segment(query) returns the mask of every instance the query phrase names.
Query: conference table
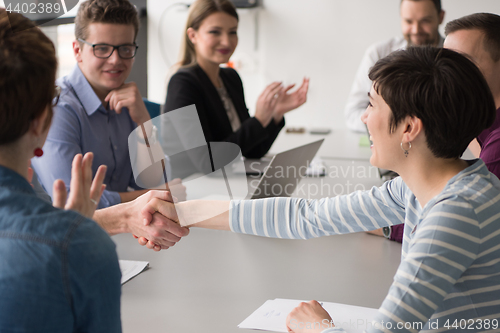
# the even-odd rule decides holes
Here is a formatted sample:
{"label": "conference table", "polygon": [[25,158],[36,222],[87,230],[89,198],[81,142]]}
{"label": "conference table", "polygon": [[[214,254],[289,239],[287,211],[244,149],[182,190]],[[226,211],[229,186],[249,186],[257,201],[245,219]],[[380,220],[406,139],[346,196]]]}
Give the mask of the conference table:
{"label": "conference table", "polygon": [[[149,261],[149,268],[122,286],[122,318],[123,332],[193,332],[245,333],[253,330],[241,329],[236,326],[266,301],[277,298],[324,301],[376,308],[380,306],[387,292],[400,261],[401,245],[383,238],[363,233],[333,236],[307,240],[290,240],[266,238],[229,232],[191,228],[190,235],[168,250],[157,252],[139,246],[134,238],[128,234],[113,236],[120,259]],[[293,196],[311,199],[349,193],[356,189],[367,189],[381,184],[377,170],[369,165],[370,148],[358,146],[360,135],[344,131],[324,136],[292,134],[281,134],[271,151],[276,152],[322,138],[326,140],[318,154],[324,161],[327,171],[326,177],[309,177],[302,179]]]}

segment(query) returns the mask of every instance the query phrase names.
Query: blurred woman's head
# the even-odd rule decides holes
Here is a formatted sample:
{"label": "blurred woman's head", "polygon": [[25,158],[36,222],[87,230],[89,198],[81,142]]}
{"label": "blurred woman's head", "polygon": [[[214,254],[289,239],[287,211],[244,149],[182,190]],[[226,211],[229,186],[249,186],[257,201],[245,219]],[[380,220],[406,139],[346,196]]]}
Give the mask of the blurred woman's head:
{"label": "blurred woman's head", "polygon": [[29,129],[32,122],[40,118],[47,109],[47,115],[44,128],[48,128],[52,117],[52,103],[56,90],[55,85],[57,62],[53,43],[28,19],[18,13],[7,13],[5,9],[0,7],[0,146],[15,142],[23,136]]}
{"label": "blurred woman's head", "polygon": [[235,8],[231,1],[227,0],[196,0],[190,7],[181,50],[179,65],[183,67],[196,64],[200,61],[205,61],[216,64],[226,63],[234,51],[238,43],[237,30],[239,18]]}

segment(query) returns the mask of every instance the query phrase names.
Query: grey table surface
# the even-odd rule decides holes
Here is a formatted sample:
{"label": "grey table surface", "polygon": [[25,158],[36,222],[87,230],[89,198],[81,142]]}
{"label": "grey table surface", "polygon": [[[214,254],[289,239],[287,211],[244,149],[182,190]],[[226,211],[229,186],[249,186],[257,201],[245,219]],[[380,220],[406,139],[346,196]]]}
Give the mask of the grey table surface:
{"label": "grey table surface", "polygon": [[339,235],[308,240],[292,240],[270,239],[227,232],[192,228],[191,234],[172,248],[158,253],[139,247],[130,235],[114,236],[120,259],[150,261],[150,268],[122,286],[122,323],[124,332],[247,332],[252,331],[237,328],[238,324],[269,299],[281,298],[324,301],[378,308],[383,301],[399,263],[401,248],[400,244],[366,234]]}

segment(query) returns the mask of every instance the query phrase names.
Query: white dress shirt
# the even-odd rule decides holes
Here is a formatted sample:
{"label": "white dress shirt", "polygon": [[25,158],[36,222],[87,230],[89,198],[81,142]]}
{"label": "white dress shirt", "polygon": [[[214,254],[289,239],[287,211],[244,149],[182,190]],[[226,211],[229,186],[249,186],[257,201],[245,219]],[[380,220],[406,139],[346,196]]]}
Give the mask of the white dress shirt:
{"label": "white dress shirt", "polygon": [[[349,95],[344,113],[347,127],[353,131],[366,132],[366,128],[360,119],[367,107],[369,102],[368,93],[370,91],[372,83],[368,76],[370,70],[378,60],[385,57],[396,50],[405,49],[407,46],[407,41],[402,37],[395,37],[388,40],[374,44],[367,49],[359,67]],[[439,36],[440,40],[438,46],[442,47],[444,40],[441,36]]]}

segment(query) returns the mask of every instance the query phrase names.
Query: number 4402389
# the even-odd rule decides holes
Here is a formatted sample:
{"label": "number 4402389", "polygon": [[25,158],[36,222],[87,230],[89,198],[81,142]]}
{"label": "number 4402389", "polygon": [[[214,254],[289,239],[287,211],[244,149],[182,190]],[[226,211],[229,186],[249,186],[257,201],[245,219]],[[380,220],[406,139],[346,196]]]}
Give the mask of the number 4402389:
{"label": "number 4402389", "polygon": [[467,319],[469,320],[463,319],[459,320],[457,319],[452,322],[452,321],[448,319],[443,326],[448,329],[474,330],[478,330],[482,329],[486,330],[493,329],[498,329],[499,325],[499,319]]}
{"label": "number 4402389", "polygon": [[22,14],[54,14],[52,13],[59,14],[61,11],[61,5],[58,3],[45,3],[39,2],[41,3],[18,3],[13,6],[13,4],[9,3],[6,8],[6,11],[10,13],[14,12]]}

